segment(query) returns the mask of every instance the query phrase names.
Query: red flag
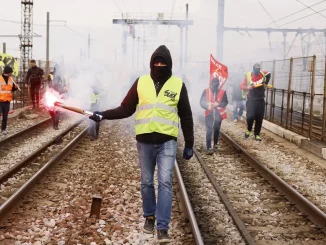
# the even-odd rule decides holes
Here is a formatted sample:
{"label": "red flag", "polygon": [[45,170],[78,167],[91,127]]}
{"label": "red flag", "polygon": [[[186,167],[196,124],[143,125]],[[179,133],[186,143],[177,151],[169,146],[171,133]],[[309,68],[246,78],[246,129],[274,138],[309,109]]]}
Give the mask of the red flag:
{"label": "red flag", "polygon": [[210,84],[212,79],[216,77],[218,77],[220,80],[220,89],[223,87],[228,77],[228,67],[219,62],[211,55],[210,56],[210,77],[209,86]]}

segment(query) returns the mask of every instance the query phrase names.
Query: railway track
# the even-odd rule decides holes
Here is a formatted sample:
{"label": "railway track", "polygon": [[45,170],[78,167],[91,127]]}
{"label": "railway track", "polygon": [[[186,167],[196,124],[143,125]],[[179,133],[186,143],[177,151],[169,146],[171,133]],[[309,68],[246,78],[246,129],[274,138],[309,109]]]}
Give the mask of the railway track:
{"label": "railway track", "polygon": [[[42,178],[53,165],[62,158],[63,155],[77,144],[81,137],[86,135],[88,129],[84,126],[80,126],[83,120],[80,120],[69,126],[59,134],[52,138],[21,160],[12,165],[0,174],[0,182],[1,186],[0,193],[0,221],[4,218],[14,206],[33,186],[38,180]],[[23,137],[32,132],[26,132],[28,133],[19,135],[19,137]],[[16,144],[15,142],[7,142],[7,144]],[[18,139],[18,136],[14,138]]]}
{"label": "railway track", "polygon": [[[80,126],[76,123],[62,133],[61,138],[63,138],[60,149],[53,144],[56,140],[52,141],[52,146],[50,143],[45,146],[43,150],[39,150],[27,159],[21,167],[16,167],[16,170],[12,169],[5,173],[0,179],[1,186],[0,193],[0,219],[2,223],[0,226],[0,237],[14,239],[9,234],[8,229],[15,225],[6,225],[14,221],[17,222],[17,218],[14,214],[23,217],[25,213],[18,210],[17,204],[29,203],[29,201],[22,201],[25,196],[32,190],[39,192],[47,193],[45,200],[41,200],[41,203],[60,202],[57,198],[54,186],[57,186],[59,189],[64,186],[62,177],[52,177],[59,174],[73,176],[77,174],[75,178],[83,178],[87,179],[83,172],[75,171],[75,165],[93,155],[93,151],[89,148],[91,143],[87,139],[83,139],[87,133],[87,129]],[[185,190],[177,163],[176,164],[175,173],[178,186],[173,189],[178,192],[178,202],[182,203],[183,210],[193,232],[194,242],[186,242],[185,237],[182,243],[178,242],[174,244],[195,244],[200,245],[204,244],[201,237],[186,190]],[[43,191],[39,188],[35,188],[36,184],[57,164],[56,170],[51,170],[50,180],[45,180],[43,184],[37,185],[42,187]],[[106,194],[110,190],[111,186],[105,186],[104,191]],[[97,160],[101,167],[104,160]],[[71,231],[67,231],[66,234],[71,236]],[[45,222],[54,222],[54,220],[50,219]],[[50,241],[48,237],[43,241]],[[14,240],[9,240],[9,244]],[[78,210],[79,205],[75,206]],[[28,237],[23,235],[19,237]],[[110,148],[113,146],[105,146]],[[85,237],[79,239],[87,239]],[[147,240],[151,238],[143,238]],[[100,188],[97,185],[96,189]],[[120,178],[124,178],[122,175]],[[91,177],[93,180],[95,177]],[[140,242],[139,244],[145,244]]]}
{"label": "railway track", "polygon": [[[180,168],[185,180],[191,202],[194,207],[195,213],[205,244],[215,244],[219,242],[223,244],[230,243],[230,236],[221,235],[220,230],[215,228],[217,224],[213,220],[219,220],[222,224],[221,216],[216,212],[222,212],[213,205],[221,199],[245,241],[237,240],[234,244],[262,244],[326,244],[325,226],[326,222],[326,215],[310,202],[261,164],[231,139],[227,136],[222,134],[222,139],[219,144],[219,153],[212,156],[202,155],[204,149],[195,150],[197,161],[195,165],[190,167],[187,163],[180,163]],[[210,190],[206,195],[200,194],[207,185],[214,186],[214,193]],[[201,206],[211,206],[211,210]],[[205,175],[198,174],[205,171]],[[227,221],[225,225],[231,225]]]}

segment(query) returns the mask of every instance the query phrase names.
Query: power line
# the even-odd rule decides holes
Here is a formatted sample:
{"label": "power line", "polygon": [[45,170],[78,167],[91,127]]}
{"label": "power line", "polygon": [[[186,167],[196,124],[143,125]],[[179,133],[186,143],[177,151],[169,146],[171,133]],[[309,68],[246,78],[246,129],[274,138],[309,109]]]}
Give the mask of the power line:
{"label": "power line", "polygon": [[281,25],[278,27],[281,27],[295,22],[300,20],[311,16],[321,12],[325,11],[326,9],[324,9],[315,13],[313,13],[309,15],[304,16],[289,22]]}
{"label": "power line", "polygon": [[320,13],[319,13],[315,10],[303,3],[298,0],[296,1],[298,2],[306,7],[310,9],[321,16],[325,18],[326,18],[326,16]]}
{"label": "power line", "polygon": [[286,58],[290,51],[298,35],[298,32],[295,36],[295,37],[290,47],[289,48],[288,52],[287,53],[284,58]]}
{"label": "power line", "polygon": [[116,2],[116,0],[112,0],[115,4],[119,11],[123,14],[122,10],[120,8]]}
{"label": "power line", "polygon": [[267,14],[276,26],[279,27],[278,25],[272,17],[267,10],[260,1],[261,0],[257,0],[259,4],[260,4],[263,9]]}
{"label": "power line", "polygon": [[[321,1],[315,4],[311,5],[310,6],[303,9],[295,12],[289,15],[288,15],[276,20],[275,22],[278,22],[294,15],[296,15],[296,14],[301,12],[309,8],[310,7],[312,7],[320,4],[324,2],[326,2],[326,0],[322,0],[324,1]],[[268,25],[275,23],[273,22],[267,24],[263,26],[262,27],[270,26]]]}

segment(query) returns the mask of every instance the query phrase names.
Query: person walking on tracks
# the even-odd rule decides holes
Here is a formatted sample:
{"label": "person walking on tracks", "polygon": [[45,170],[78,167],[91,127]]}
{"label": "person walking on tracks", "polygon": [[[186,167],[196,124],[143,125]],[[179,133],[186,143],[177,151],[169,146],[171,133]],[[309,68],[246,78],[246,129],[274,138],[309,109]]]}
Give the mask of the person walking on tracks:
{"label": "person walking on tracks", "polygon": [[[93,88],[92,91],[91,96],[90,94],[91,105],[90,107],[91,111],[97,111],[99,110],[100,102],[102,95],[96,88]],[[98,139],[100,126],[100,122],[96,122],[92,120],[90,120],[89,125],[89,130],[90,140],[93,141]]]}
{"label": "person walking on tracks", "polygon": [[242,92],[240,85],[242,83],[243,73],[240,79],[239,75],[235,75],[234,78],[232,86],[232,98],[233,114],[233,118],[235,123],[239,121],[238,120],[242,121],[243,119],[243,117],[242,117],[246,104],[246,97]]}
{"label": "person walking on tracks", "polygon": [[44,73],[43,69],[42,69],[38,67],[37,68],[36,61],[32,59],[30,62],[30,64],[31,68],[28,71],[26,77],[26,82],[28,85],[30,90],[30,94],[33,107],[33,109],[39,109],[40,94],[40,90]]}
{"label": "person walking on tracks", "polygon": [[[180,120],[185,142],[185,146],[183,154],[184,159],[189,160],[193,155],[194,136],[193,123],[193,118],[186,87],[182,80],[172,75],[172,60],[170,52],[165,45],[158,47],[152,55],[150,62],[151,75],[145,75],[138,78],[132,86],[123,101],[120,107],[102,112],[96,112],[89,118],[100,122],[99,114],[108,120],[125,118],[131,116],[135,111],[136,136],[141,172],[141,189],[143,204],[143,215],[146,219],[143,229],[145,233],[154,233],[155,220],[157,220],[157,238],[159,243],[171,242],[168,232],[171,217],[172,203],[172,173],[176,157],[177,145],[177,140],[179,129],[179,120]],[[156,165],[158,166],[158,198],[156,203],[154,183],[154,173]]]}
{"label": "person walking on tracks", "polygon": [[253,71],[246,74],[244,79],[240,86],[243,91],[244,96],[247,97],[247,101],[246,105],[247,111],[247,130],[245,133],[245,138],[249,138],[251,135],[253,124],[255,121],[255,125],[254,132],[255,140],[260,141],[262,140],[260,134],[264,116],[265,110],[265,89],[269,82],[271,76],[270,72],[261,71],[261,65],[257,62],[253,67]]}
{"label": "person walking on tracks", "polygon": [[8,116],[10,108],[10,103],[12,100],[12,92],[18,89],[18,87],[14,82],[13,78],[11,76],[13,72],[13,70],[10,66],[5,66],[3,70],[3,74],[0,78],[0,107],[2,115],[2,120],[1,131],[2,135],[7,135],[7,130],[6,132]]}
{"label": "person walking on tracks", "polygon": [[[205,111],[206,137],[206,154],[210,155],[218,151],[218,144],[217,146],[218,141],[221,124],[223,119],[227,119],[226,108],[228,102],[227,98],[226,91],[219,88],[220,82],[218,78],[213,78],[211,82],[210,87],[204,90],[201,97],[200,102],[201,107],[206,110]],[[212,134],[214,131],[214,148],[211,147],[212,141]]]}

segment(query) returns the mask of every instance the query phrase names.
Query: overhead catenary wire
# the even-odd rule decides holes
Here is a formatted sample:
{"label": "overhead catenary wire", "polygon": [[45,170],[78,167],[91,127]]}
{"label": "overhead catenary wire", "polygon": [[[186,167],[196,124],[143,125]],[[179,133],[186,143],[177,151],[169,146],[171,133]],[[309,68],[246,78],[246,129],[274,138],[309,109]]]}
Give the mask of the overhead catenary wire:
{"label": "overhead catenary wire", "polygon": [[[274,21],[277,22],[278,22],[288,18],[299,13],[304,11],[310,7],[310,8],[320,4],[324,2],[326,2],[326,0],[323,0],[319,2],[312,5],[308,6],[305,8],[300,10],[288,15]],[[260,27],[265,27],[270,25],[274,23],[275,22],[270,22],[272,23],[269,23],[265,25],[264,25]]]}
{"label": "overhead catenary wire", "polygon": [[121,13],[122,15],[123,13],[116,1],[117,0],[112,0],[118,9]]}
{"label": "overhead catenary wire", "polygon": [[295,37],[292,42],[291,47],[290,45],[289,49],[284,58],[286,58],[290,51],[298,35],[298,33],[296,33]]}
{"label": "overhead catenary wire", "polygon": [[318,14],[323,17],[326,18],[326,16],[318,12],[310,7],[303,3],[298,0],[296,1],[308,8],[315,12],[317,14]]}
{"label": "overhead catenary wire", "polygon": [[273,22],[275,25],[275,26],[279,27],[275,20],[273,18],[264,6],[260,1],[261,0],[257,0],[260,5],[263,9]]}

